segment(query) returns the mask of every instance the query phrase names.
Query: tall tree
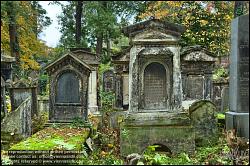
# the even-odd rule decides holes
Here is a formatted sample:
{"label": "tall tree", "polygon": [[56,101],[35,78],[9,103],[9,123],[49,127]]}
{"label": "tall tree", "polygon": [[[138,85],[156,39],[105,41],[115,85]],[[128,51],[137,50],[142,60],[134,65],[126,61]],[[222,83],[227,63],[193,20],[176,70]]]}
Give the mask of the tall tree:
{"label": "tall tree", "polygon": [[[39,65],[36,61],[36,56],[46,56],[48,47],[39,39],[37,39],[37,35],[34,31],[35,27],[37,27],[36,20],[37,20],[34,13],[36,12],[32,7],[31,2],[27,1],[1,1],[1,20],[2,24],[1,29],[1,47],[5,52],[10,53],[13,57],[12,53],[13,49],[17,52],[16,56],[20,63],[20,68],[21,66],[22,71],[26,71],[30,69],[37,70],[39,69]],[[14,33],[14,34],[11,26],[13,22],[15,26]],[[39,24],[37,25],[42,27]],[[14,49],[13,47],[14,44]],[[21,73],[16,73],[19,74]]]}
{"label": "tall tree", "polygon": [[230,25],[233,17],[233,2],[227,1],[156,1],[149,4],[145,13],[141,15],[141,18],[146,19],[152,16],[156,18],[173,22],[181,24],[185,26],[186,30],[182,36],[182,41],[181,45],[185,46],[198,44],[207,47],[211,52],[215,53],[218,57],[225,56],[229,54]]}
{"label": "tall tree", "polygon": [[62,4],[59,2],[53,3],[57,5],[57,4],[61,5],[62,9],[62,13],[58,16],[59,22],[61,26],[60,31],[62,34],[60,41],[59,47],[63,47],[65,49],[71,47],[81,46],[82,47],[86,47],[87,45],[86,37],[85,32],[85,25],[83,16],[83,12],[84,2],[80,1],[67,1],[67,4]]}
{"label": "tall tree", "polygon": [[19,53],[19,45],[17,35],[16,15],[18,9],[17,8],[18,2],[11,1],[7,1],[6,4],[6,11],[9,24],[9,40],[10,50],[11,56],[15,57],[16,59],[17,64],[19,64],[20,60]]}
{"label": "tall tree", "polygon": [[44,9],[42,7],[39,3],[39,1],[31,1],[31,6],[33,10],[34,24],[35,24],[34,28],[34,32],[37,36],[42,32],[43,28],[49,26],[51,23],[51,19],[47,16],[46,15],[47,11]]}
{"label": "tall tree", "polygon": [[75,35],[76,41],[76,45],[80,46],[81,42],[81,34],[82,36],[81,32],[82,28],[81,27],[82,16],[83,12],[82,14],[83,8],[83,1],[76,1],[77,5],[76,3],[76,12],[75,16],[76,22],[76,37]]}
{"label": "tall tree", "polygon": [[[66,48],[70,46],[76,46],[80,39],[77,39],[77,43],[74,38],[81,36],[81,46],[89,46],[96,51],[97,55],[104,59],[110,56],[110,51],[112,46],[110,41],[118,39],[121,35],[120,29],[121,27],[129,24],[129,20],[133,17],[137,17],[136,22],[140,19],[137,14],[144,12],[146,8],[146,1],[134,1],[133,3],[126,1],[89,1],[84,2],[82,7],[81,28],[79,27],[80,14],[75,10],[80,11],[80,3],[73,3],[72,1],[68,1],[68,4],[64,5],[61,4],[63,11],[59,17],[59,21],[61,25],[61,29],[62,35],[60,41],[60,45]],[[80,32],[80,28],[83,35],[78,35]],[[58,4],[60,2],[55,2]],[[78,21],[75,19],[78,18]]]}

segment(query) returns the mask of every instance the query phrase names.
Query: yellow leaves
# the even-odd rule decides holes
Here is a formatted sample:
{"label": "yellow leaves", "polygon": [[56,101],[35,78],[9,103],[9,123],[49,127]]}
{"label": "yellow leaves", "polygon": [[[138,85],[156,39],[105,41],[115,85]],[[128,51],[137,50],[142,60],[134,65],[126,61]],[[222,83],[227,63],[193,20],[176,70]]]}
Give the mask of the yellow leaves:
{"label": "yellow leaves", "polygon": [[204,26],[209,22],[206,20],[200,20],[201,25]]}
{"label": "yellow leaves", "polygon": [[[24,11],[18,11],[16,14],[17,32],[20,51],[20,60],[21,68],[25,70],[39,70],[40,66],[39,65],[34,59],[34,55],[39,56],[47,56],[48,52],[47,50],[48,48],[41,40],[37,39],[35,32],[34,34],[34,29],[36,25],[35,11],[32,8],[30,2],[26,1],[19,1],[19,4],[23,10]],[[6,53],[10,53],[9,40],[9,35],[8,22],[3,19],[2,21],[1,32],[1,49],[3,49]],[[24,15],[23,12],[28,13],[29,13],[29,16]],[[6,18],[7,14],[3,12],[3,15],[4,13]]]}
{"label": "yellow leaves", "polygon": [[155,15],[156,19],[160,19],[164,17],[168,14],[168,11],[167,10],[163,10],[163,11],[156,12]]}

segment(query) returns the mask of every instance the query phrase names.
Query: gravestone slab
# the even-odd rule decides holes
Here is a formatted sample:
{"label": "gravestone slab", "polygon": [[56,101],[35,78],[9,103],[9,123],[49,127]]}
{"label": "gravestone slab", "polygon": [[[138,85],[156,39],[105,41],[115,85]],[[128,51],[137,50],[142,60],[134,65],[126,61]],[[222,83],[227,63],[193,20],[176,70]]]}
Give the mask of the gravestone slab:
{"label": "gravestone slab", "polygon": [[222,99],[221,104],[221,112],[225,112],[225,110],[229,109],[229,87],[225,87],[222,89],[221,96]]}
{"label": "gravestone slab", "polygon": [[227,130],[230,129],[235,128],[238,136],[245,137],[249,138],[249,14],[235,18],[232,22],[231,27],[232,27],[231,34],[231,40],[230,71],[229,94],[229,111],[226,115],[226,126]]}
{"label": "gravestone slab", "polygon": [[103,74],[103,90],[106,92],[113,92],[115,89],[114,76],[114,72],[111,70],[107,70],[109,71],[105,71]]}
{"label": "gravestone slab", "polygon": [[216,132],[218,131],[217,126],[216,112],[216,108],[215,104],[208,100],[198,100],[200,101],[196,101],[188,108],[193,127],[195,128],[195,141],[197,146],[199,146],[207,144],[212,140],[214,140],[219,139],[215,136],[219,133]]}

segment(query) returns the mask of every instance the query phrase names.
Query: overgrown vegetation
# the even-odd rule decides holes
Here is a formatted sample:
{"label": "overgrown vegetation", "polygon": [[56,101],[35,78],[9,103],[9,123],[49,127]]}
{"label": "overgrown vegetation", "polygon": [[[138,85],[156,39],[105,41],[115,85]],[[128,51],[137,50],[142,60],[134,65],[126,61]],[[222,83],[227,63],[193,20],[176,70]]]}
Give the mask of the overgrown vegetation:
{"label": "overgrown vegetation", "polygon": [[219,68],[218,68],[214,71],[213,76],[213,80],[228,79],[229,77],[229,73],[228,69],[223,68],[225,67],[221,67]]}
{"label": "overgrown vegetation", "polygon": [[79,128],[75,128],[64,126],[65,127],[60,127],[56,128],[50,127],[44,129],[38,132],[25,140],[20,142],[20,143],[14,145],[9,149],[12,150],[81,150],[85,141],[89,134],[89,129]]}

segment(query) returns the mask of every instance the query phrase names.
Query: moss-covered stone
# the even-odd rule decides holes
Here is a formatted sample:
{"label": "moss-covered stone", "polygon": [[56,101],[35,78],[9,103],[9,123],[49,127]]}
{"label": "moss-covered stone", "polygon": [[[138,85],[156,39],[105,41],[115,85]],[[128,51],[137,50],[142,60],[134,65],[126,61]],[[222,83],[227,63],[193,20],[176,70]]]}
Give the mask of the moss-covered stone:
{"label": "moss-covered stone", "polygon": [[120,139],[121,137],[121,155],[126,156],[132,153],[142,153],[148,146],[156,144],[160,144],[165,146],[169,148],[174,155],[181,152],[185,152],[190,154],[194,152],[195,148],[195,144],[194,140],[195,136],[193,131],[193,127],[191,126],[190,121],[187,114],[181,113],[161,113],[157,112],[155,113],[145,113],[129,115],[125,120],[125,121],[121,126]]}
{"label": "moss-covered stone", "polygon": [[11,150],[81,150],[82,146],[89,135],[89,129],[83,128],[72,128],[68,127],[58,128],[53,128],[49,127],[42,130],[23,141],[17,144],[13,145],[10,149]]}

